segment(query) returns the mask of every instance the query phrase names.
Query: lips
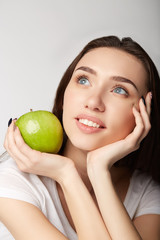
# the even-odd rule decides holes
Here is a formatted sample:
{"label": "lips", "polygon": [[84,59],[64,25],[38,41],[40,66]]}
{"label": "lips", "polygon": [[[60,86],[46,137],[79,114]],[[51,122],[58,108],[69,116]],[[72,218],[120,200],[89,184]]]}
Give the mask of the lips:
{"label": "lips", "polygon": [[89,116],[84,114],[80,114],[82,115],[78,115],[76,119],[78,122],[84,125],[89,128],[101,129],[106,128],[105,124],[98,118],[91,116]]}

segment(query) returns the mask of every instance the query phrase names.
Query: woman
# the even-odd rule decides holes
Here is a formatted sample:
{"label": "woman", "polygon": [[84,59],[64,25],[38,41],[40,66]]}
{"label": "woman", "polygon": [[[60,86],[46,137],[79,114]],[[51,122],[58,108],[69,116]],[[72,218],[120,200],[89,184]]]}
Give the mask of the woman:
{"label": "woman", "polygon": [[6,136],[4,145],[10,156],[7,161],[2,162],[0,168],[0,219],[2,223],[3,239],[12,239],[11,234],[16,240],[23,239],[60,239],[78,239],[82,240],[95,239],[117,239],[130,240],[134,239],[156,240],[160,239],[160,190],[158,182],[160,178],[159,158],[160,154],[160,103],[159,99],[160,89],[160,80],[154,64],[145,51],[135,42],[128,37],[121,40],[114,36],[110,36],[92,40],[74,60],[65,73],[58,88],[53,111],[61,121],[64,129],[64,143],[58,155],[43,153],[30,149],[24,142],[14,120],[9,127]]}

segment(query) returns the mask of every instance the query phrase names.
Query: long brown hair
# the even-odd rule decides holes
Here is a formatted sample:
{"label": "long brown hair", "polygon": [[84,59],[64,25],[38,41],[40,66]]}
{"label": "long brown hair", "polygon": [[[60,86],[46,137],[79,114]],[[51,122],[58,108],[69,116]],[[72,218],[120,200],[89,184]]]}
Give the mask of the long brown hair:
{"label": "long brown hair", "polygon": [[[116,166],[121,166],[119,165],[128,166],[132,170],[139,169],[149,174],[156,180],[160,182],[160,80],[158,72],[153,62],[149,56],[143,48],[139,44],[128,37],[121,40],[115,36],[106,36],[108,37],[103,37],[93,40],[87,44],[70,65],[64,74],[60,82],[59,86],[57,90],[53,108],[52,112],[58,117],[61,122],[63,127],[62,119],[63,109],[63,99],[65,90],[72,76],[74,70],[77,64],[82,57],[88,52],[96,48],[103,47],[117,48],[130,54],[134,56],[141,61],[147,73],[148,79],[148,90],[152,92],[151,119],[151,123],[152,127],[147,137],[143,140],[139,149],[117,162]],[[67,137],[64,132],[64,147]]]}

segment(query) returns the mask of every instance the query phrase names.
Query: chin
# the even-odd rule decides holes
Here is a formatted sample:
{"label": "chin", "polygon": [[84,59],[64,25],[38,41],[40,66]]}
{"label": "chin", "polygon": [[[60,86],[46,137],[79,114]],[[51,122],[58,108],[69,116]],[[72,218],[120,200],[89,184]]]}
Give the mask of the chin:
{"label": "chin", "polygon": [[86,141],[85,143],[84,139],[79,141],[78,140],[76,141],[72,141],[72,144],[74,147],[83,151],[89,152],[97,149],[106,145],[107,144],[98,144],[97,142],[95,143],[96,142]]}

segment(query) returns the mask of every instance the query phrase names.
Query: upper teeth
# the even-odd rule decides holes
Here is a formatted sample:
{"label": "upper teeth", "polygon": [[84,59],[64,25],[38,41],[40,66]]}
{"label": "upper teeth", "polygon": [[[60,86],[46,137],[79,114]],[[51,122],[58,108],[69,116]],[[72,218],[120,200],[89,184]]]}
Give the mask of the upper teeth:
{"label": "upper teeth", "polygon": [[85,125],[98,128],[100,127],[100,125],[94,122],[90,121],[86,119],[79,119],[79,122],[84,124]]}

